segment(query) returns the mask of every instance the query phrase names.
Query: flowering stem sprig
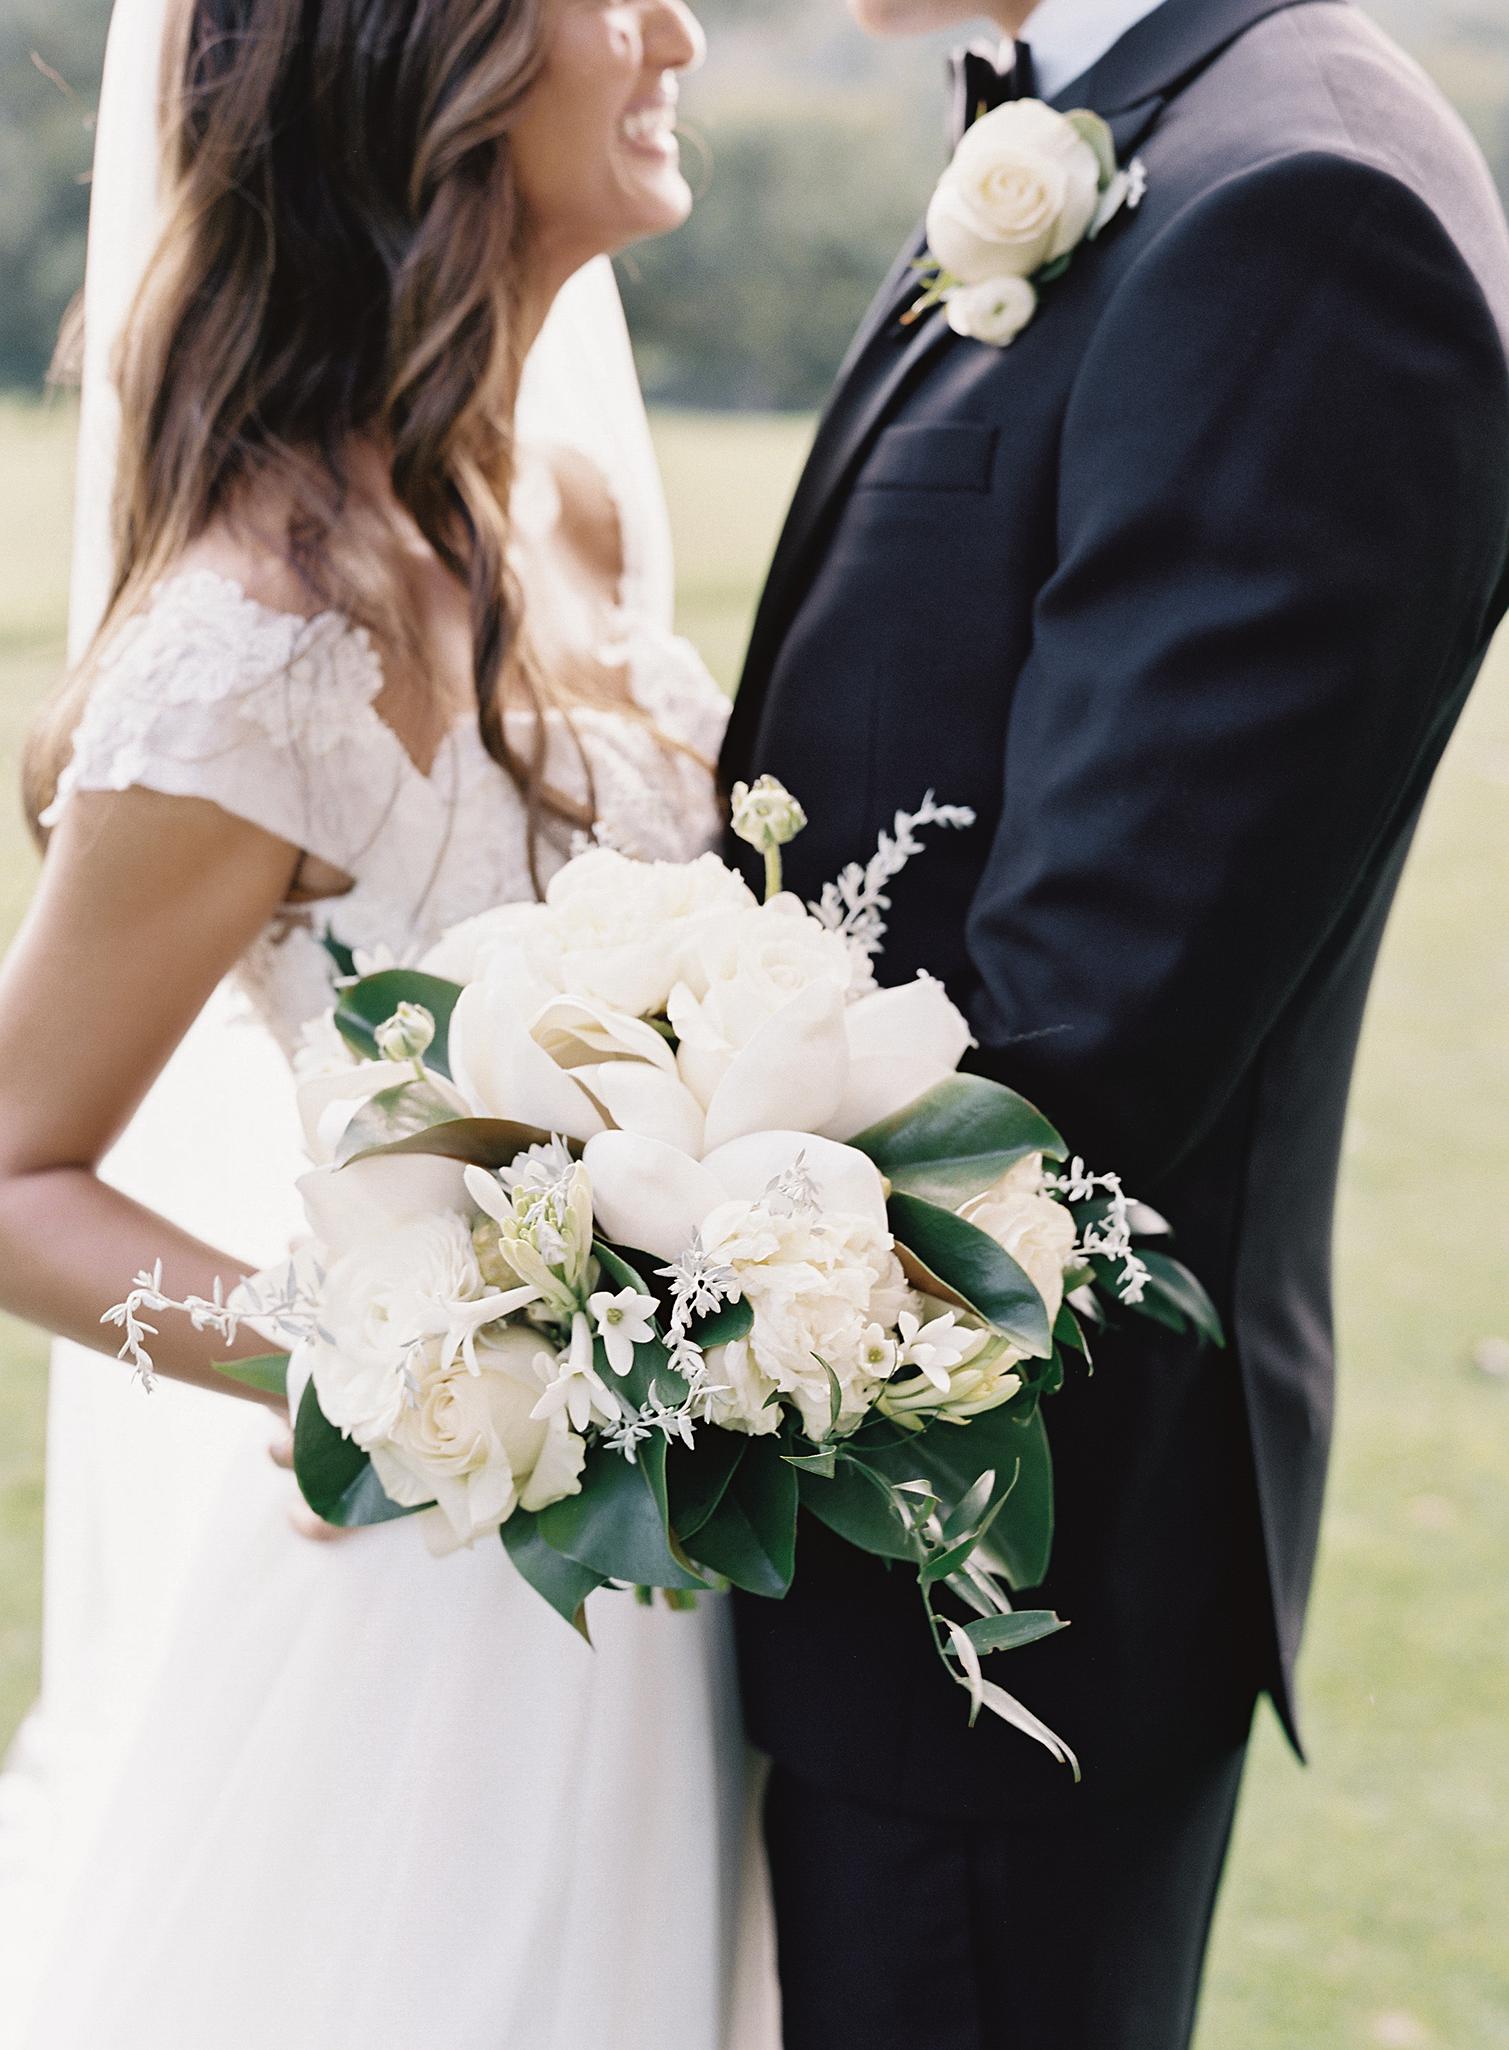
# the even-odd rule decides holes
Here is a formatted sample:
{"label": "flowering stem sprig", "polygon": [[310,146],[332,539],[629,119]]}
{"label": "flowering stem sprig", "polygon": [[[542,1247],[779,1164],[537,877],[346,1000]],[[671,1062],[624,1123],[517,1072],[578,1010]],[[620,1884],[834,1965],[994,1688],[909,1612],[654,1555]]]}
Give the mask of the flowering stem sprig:
{"label": "flowering stem sprig", "polygon": [[1084,1225],[1074,1252],[1085,1259],[1099,1257],[1121,1267],[1118,1295],[1123,1304],[1132,1308],[1142,1301],[1150,1278],[1148,1268],[1133,1248],[1129,1201],[1117,1174],[1093,1174],[1076,1155],[1062,1175],[1047,1178],[1047,1185],[1061,1193],[1069,1204],[1085,1204],[1100,1196],[1105,1197],[1103,1212]]}

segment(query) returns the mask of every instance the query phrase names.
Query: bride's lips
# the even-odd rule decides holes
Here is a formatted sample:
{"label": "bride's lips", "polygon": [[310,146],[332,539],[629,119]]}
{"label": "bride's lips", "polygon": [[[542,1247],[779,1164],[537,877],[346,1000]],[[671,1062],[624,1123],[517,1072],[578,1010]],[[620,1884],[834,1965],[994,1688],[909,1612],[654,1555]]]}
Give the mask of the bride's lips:
{"label": "bride's lips", "polygon": [[675,130],[677,111],[677,94],[663,89],[651,96],[637,101],[626,111],[619,124],[620,138],[631,152],[662,163],[674,160],[680,152]]}

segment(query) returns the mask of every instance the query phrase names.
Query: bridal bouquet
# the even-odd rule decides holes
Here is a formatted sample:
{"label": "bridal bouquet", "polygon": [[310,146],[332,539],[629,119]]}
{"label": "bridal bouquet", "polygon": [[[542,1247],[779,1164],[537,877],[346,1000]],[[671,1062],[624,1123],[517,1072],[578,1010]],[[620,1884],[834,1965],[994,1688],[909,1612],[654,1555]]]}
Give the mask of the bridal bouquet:
{"label": "bridal bouquet", "polygon": [[337,1526],[423,1513],[440,1548],[498,1536],[526,1581],[583,1631],[586,1598],[605,1583],[666,1592],[673,1605],[712,1585],[779,1599],[793,1582],[801,1506],[852,1544],[913,1569],[938,1654],[972,1699],[1073,1761],[1062,1741],[982,1672],[981,1658],[1063,1627],[1051,1612],[1014,1610],[1010,1593],[1044,1578],[1052,1533],[1051,1477],[1042,1409],[1110,1303],[1219,1339],[1216,1315],[1192,1275],[1141,1237],[1161,1224],[1127,1200],[1114,1176],[1090,1174],[1034,1106],[1001,1084],[957,1071],[972,1038],[938,982],[876,985],[888,883],[919,847],[922,827],[967,825],[970,814],[928,800],[809,907],[781,888],[781,848],[806,821],[794,798],[767,778],[735,792],[735,830],[766,856],[765,901],[715,856],[666,865],[591,846],[556,874],[543,902],[506,905],[452,929],[421,965],[347,976],[303,1055],[300,1097],[313,1168],[300,1184],[310,1234],[283,1270],[257,1275],[226,1300],[172,1302],[151,1273],[114,1312],[128,1356],[150,1384],[147,1312],[174,1306],[230,1335],[248,1318],[291,1352],[223,1369],[262,1388],[296,1388],[295,1473],[310,1507]]}

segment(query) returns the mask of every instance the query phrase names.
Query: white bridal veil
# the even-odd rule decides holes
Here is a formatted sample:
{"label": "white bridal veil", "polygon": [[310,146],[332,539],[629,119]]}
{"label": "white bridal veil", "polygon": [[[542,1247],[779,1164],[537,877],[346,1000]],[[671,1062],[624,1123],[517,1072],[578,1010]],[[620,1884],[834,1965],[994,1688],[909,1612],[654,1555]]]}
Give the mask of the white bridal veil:
{"label": "white bridal veil", "polygon": [[[48,1916],[170,1633],[191,1565],[202,1571],[210,1508],[226,1486],[288,1484],[259,1458],[268,1420],[252,1406],[164,1383],[149,1400],[108,1358],[62,1343],[54,1351],[49,1408],[43,1690],[0,1779],[0,2014],[16,2011],[29,1960],[41,1953]],[[291,1184],[301,1162],[288,1068],[270,1039],[222,988],[190,1031],[105,1168],[109,1179],[209,1240],[256,1262],[276,1259],[296,1225]],[[120,425],[111,360],[156,236],[159,83],[165,22],[176,0],[116,0],[108,44],[96,141],[85,297],[85,349],[69,634],[71,656],[85,649],[103,610],[112,576],[109,512]],[[669,623],[673,569],[666,510],[613,273],[605,260],[580,273],[562,294],[528,363],[518,425],[526,440],[569,444],[595,460],[622,511],[629,601]],[[235,1174],[214,1173],[202,1137],[212,1129]]]}

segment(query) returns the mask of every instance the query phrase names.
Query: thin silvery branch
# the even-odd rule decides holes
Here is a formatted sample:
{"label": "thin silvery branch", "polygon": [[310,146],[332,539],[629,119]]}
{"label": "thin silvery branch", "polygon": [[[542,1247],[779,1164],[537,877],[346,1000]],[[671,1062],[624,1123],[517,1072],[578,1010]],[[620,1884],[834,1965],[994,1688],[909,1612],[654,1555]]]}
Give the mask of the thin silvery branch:
{"label": "thin silvery branch", "polygon": [[890,901],[885,889],[923,849],[919,831],[931,825],[963,830],[976,822],[972,808],[937,803],[934,792],[928,791],[916,812],[897,811],[891,832],[880,832],[876,851],[867,864],[850,863],[836,880],[825,885],[819,899],[808,907],[823,925],[847,940],[859,958],[868,965],[882,950]]}
{"label": "thin silvery branch", "polygon": [[158,1335],[159,1326],[146,1322],[140,1312],[175,1311],[188,1316],[195,1331],[212,1330],[228,1344],[235,1343],[242,1323],[253,1320],[271,1327],[292,1344],[311,1332],[317,1280],[299,1274],[292,1260],[279,1272],[277,1289],[270,1293],[255,1281],[239,1281],[228,1301],[218,1276],[210,1299],[194,1295],[174,1299],[162,1287],[162,1262],[158,1260],[151,1270],[139,1271],[125,1300],[106,1311],[99,1321],[123,1329],[123,1340],[116,1356],[129,1363],[146,1393],[156,1387],[156,1370],[146,1340]]}

